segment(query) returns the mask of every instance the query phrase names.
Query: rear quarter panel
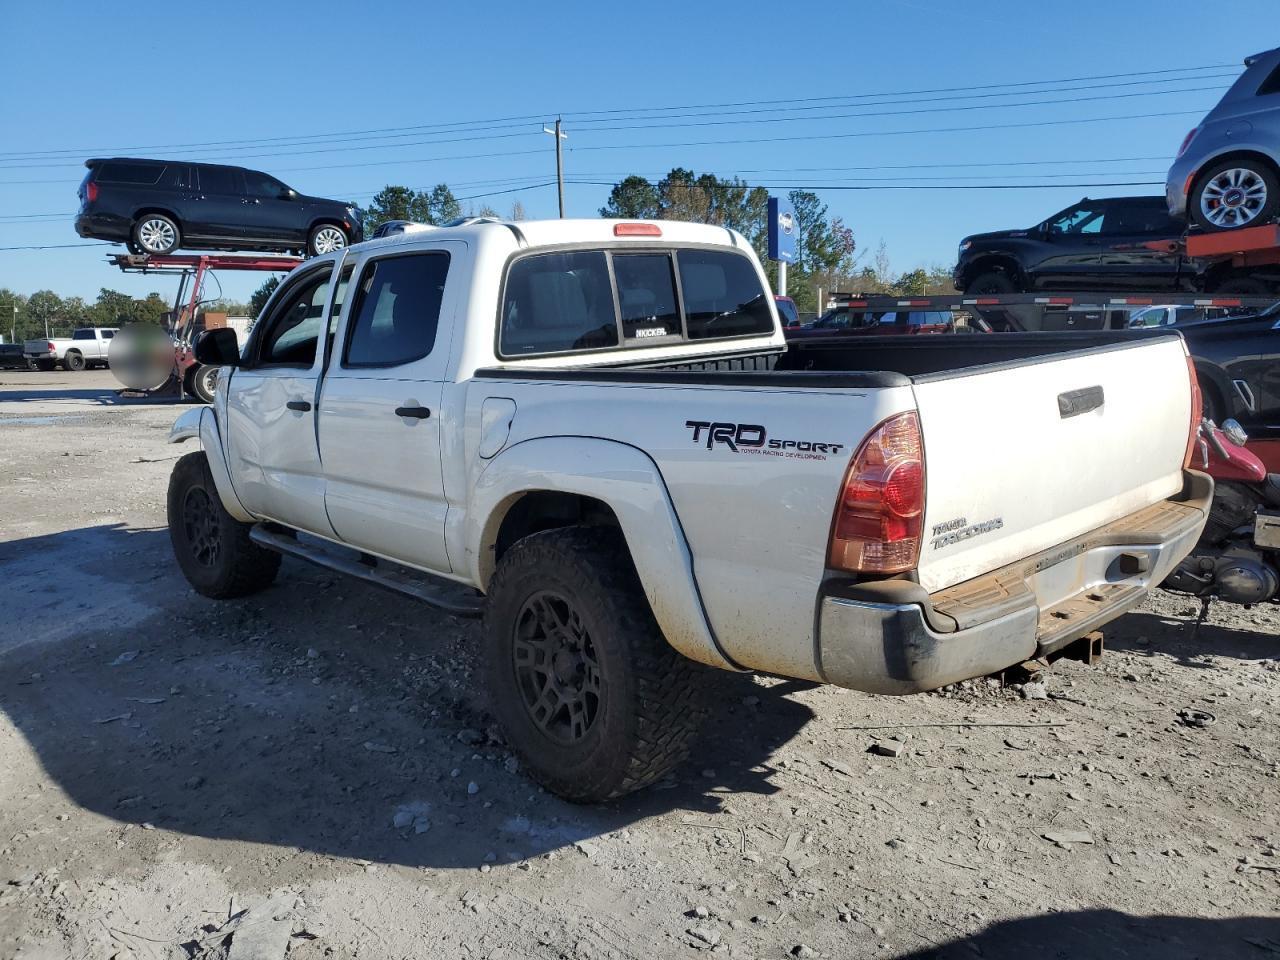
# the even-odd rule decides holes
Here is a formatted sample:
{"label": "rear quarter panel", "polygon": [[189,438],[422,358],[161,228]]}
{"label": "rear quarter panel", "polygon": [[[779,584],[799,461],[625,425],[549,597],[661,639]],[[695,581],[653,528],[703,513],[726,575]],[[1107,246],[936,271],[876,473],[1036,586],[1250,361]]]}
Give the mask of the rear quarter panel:
{"label": "rear quarter panel", "polygon": [[[814,635],[816,597],[823,574],[832,514],[846,467],[860,440],[882,419],[912,407],[910,387],[838,390],[752,388],[480,379],[468,385],[468,461],[477,476],[487,464],[477,456],[479,410],[485,396],[514,399],[516,410],[507,447],[542,436],[597,437],[627,444],[643,452],[655,463],[692,556],[692,571],[707,620],[722,653],[736,665],[817,680]],[[709,430],[689,423],[742,425],[747,444],[711,440]],[[821,453],[781,447],[782,442],[827,443],[830,452]]]}

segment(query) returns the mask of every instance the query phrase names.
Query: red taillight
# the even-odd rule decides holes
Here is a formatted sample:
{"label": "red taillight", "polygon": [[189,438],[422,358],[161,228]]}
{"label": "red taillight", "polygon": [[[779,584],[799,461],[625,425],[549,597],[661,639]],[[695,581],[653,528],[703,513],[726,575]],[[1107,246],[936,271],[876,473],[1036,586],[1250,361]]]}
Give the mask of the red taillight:
{"label": "red taillight", "polygon": [[1177,152],[1176,157],[1179,158],[1184,154],[1199,131],[1200,127],[1195,127],[1187,133]]}
{"label": "red taillight", "polygon": [[89,182],[86,186],[86,197],[89,202],[94,202],[98,199],[99,191],[98,185],[94,182]]}
{"label": "red taillight", "polygon": [[1189,354],[1186,358],[1191,392],[1191,407],[1189,431],[1184,458],[1184,468],[1190,467],[1195,450],[1199,434],[1199,426],[1204,416],[1202,395],[1193,359]]}
{"label": "red taillight", "polygon": [[54,343],[48,342],[46,346],[49,352],[56,352],[56,347]]}
{"label": "red taillight", "polygon": [[914,568],[918,561],[924,510],[925,473],[918,417],[914,411],[894,416],[878,426],[860,445],[849,466],[834,516],[829,549],[829,565],[850,572],[887,574],[900,573]]}
{"label": "red taillight", "polygon": [[614,225],[614,236],[662,236],[661,228],[657,224],[647,223],[619,223]]}

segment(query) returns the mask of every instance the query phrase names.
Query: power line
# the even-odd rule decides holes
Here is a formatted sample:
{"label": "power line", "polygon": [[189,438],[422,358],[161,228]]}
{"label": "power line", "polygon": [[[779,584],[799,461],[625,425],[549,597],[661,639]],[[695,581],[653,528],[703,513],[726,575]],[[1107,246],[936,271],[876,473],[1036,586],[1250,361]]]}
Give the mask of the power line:
{"label": "power line", "polygon": [[[1125,83],[1103,84],[1072,88],[1078,90],[1214,79],[1233,75],[1171,77],[1170,74],[1195,74],[1235,66],[1227,64],[1087,76],[1060,79],[1011,82],[965,87],[934,88],[809,98],[745,101],[717,104],[698,104],[569,112],[581,124],[607,123],[607,119],[587,119],[591,117],[618,118],[627,115],[653,114],[657,111],[734,107],[752,107],[757,109],[735,112],[746,113],[816,110],[837,106],[837,101],[858,101],[897,96],[910,96],[929,93],[956,93],[960,96],[931,98],[933,103],[941,100],[1020,96],[1056,92],[1069,92],[1067,88],[1030,90],[1025,88],[1099,80],[1125,80],[1136,77],[1148,78]],[[203,149],[207,152],[233,152],[270,144],[305,146],[303,141],[348,142],[335,140],[343,136],[351,140],[369,139],[369,135],[387,135],[375,139],[389,139],[395,136],[412,136],[430,131],[438,133],[473,133],[510,128],[546,116],[549,112],[542,114],[431,124],[262,138],[106,148],[66,148],[55,150],[0,153],[0,162],[11,163],[16,160],[55,159],[67,155],[158,149],[188,151]],[[429,142],[458,142],[483,138],[460,138],[456,140],[437,140]],[[982,94],[972,91],[1001,90],[1005,92]],[[636,116],[632,119],[663,119],[659,117]],[[902,100],[878,104],[921,102]],[[827,106],[795,106],[798,104],[823,104]],[[272,156],[266,153],[247,156]]]}
{"label": "power line", "polygon": [[[814,191],[930,190],[1006,190],[1117,187],[1144,186],[1162,186],[1164,181],[1113,181],[1108,182],[1044,183],[1016,184],[894,184],[890,185],[812,184],[779,183],[759,184],[718,184],[711,186],[692,183],[679,185],[688,190],[702,189],[729,190],[780,189]],[[579,185],[616,186],[616,183],[600,181],[570,180],[565,182]]]}
{"label": "power line", "polygon": [[[481,133],[520,127],[545,115],[526,116],[325,133],[178,144],[161,144],[0,153],[0,163],[24,160],[52,160],[87,154],[105,154],[146,150],[168,150],[183,153],[233,153],[271,144],[282,146],[309,146],[317,143],[361,142],[373,139],[386,140],[423,135],[431,131],[438,133]],[[1034,90],[1012,90],[985,94],[966,92],[950,96],[881,101],[873,106],[990,98],[1034,96],[1040,94],[1149,85],[1234,77],[1236,73],[1190,77],[1167,77],[1098,84],[1069,88],[1063,87]],[[784,111],[799,112],[828,109],[842,105],[833,101],[857,101],[901,95],[887,92],[785,101],[760,101],[764,103],[783,103],[791,106],[768,106],[742,110],[643,116],[632,118],[646,120],[754,114]],[[584,125],[610,123],[624,113],[648,113],[665,108],[635,108],[627,111],[606,111],[612,116],[578,121]],[[794,106],[810,99],[827,101],[822,105]],[[1156,75],[1213,68],[1187,68],[1181,71],[1152,71]],[[1146,91],[1128,95],[1139,96],[1164,92],[1190,92],[1186,91]],[[1043,85],[1056,81],[1030,81],[1022,86]],[[952,90],[987,89],[991,87],[943,88]],[[430,142],[456,142],[443,140],[419,141],[415,145]],[[978,109],[978,104],[962,109]],[[1143,74],[1127,74],[1119,76],[1139,76]],[[990,106],[1013,106],[1018,104],[994,105]]]}
{"label": "power line", "polygon": [[1194,115],[1201,116],[1204,110],[1172,111],[1129,115],[1023,122],[1004,124],[996,124],[889,131],[863,131],[839,134],[799,135],[663,143],[594,145],[572,148],[573,152],[630,149],[650,149],[695,146],[706,146],[847,139],[855,138],[982,131],[1005,129],[1034,128],[1053,126]]}

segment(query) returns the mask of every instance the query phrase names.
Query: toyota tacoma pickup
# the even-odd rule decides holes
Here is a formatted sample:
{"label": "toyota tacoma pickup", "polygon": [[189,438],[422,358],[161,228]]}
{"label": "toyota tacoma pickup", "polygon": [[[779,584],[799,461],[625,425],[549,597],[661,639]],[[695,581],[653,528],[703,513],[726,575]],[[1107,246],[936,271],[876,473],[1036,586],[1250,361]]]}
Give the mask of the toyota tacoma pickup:
{"label": "toyota tacoma pickup", "polygon": [[557,795],[582,803],[624,794],[666,775],[683,756],[702,716],[708,668],[758,671],[887,695],[928,690],[1059,650],[1131,608],[1187,554],[1204,524],[1212,481],[1189,467],[1200,407],[1193,370],[1178,334],[1130,332],[813,340],[787,344],[758,259],[736,231],[678,222],[479,220],[364,242],[301,264],[277,289],[240,352],[228,330],[208,331],[196,346],[199,362],[222,365],[214,404],[181,415],[170,438],[202,445],[176,462],[168,492],[169,532],[179,565],[198,593],[224,599],[267,588],[288,553],[462,614],[484,615],[483,655],[492,708],[526,770]]}
{"label": "toyota tacoma pickup", "polygon": [[60,364],[67,371],[81,371],[91,366],[107,366],[109,346],[118,328],[85,327],[75,329],[71,338],[41,338],[24,341],[23,354],[30,368],[50,371]]}

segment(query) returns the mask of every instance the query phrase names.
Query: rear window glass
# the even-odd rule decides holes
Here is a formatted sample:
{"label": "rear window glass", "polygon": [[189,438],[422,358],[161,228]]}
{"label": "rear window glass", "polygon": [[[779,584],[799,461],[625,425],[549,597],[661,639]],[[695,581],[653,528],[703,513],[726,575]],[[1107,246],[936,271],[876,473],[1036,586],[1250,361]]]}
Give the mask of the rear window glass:
{"label": "rear window glass", "polygon": [[420,359],[430,354],[435,342],[450,256],[441,251],[377,259],[366,268],[361,283],[358,303],[354,303],[355,315],[343,361],[346,367],[399,365]]}
{"label": "rear window glass", "polygon": [[682,331],[676,297],[674,277],[670,254],[616,254],[613,259],[624,336],[627,340],[677,335]]}
{"label": "rear window glass", "polygon": [[500,343],[501,352],[508,355],[549,353],[573,350],[605,349],[619,344],[607,255],[599,250],[535,255],[517,260],[510,268],[505,288]]}
{"label": "rear window glass", "polygon": [[775,316],[752,261],[740,254],[713,250],[679,249],[658,251],[578,251],[529,255],[516,260],[509,269],[503,296],[499,351],[504,356],[535,355],[642,345],[648,339],[675,338],[698,340],[773,333]]}
{"label": "rear window glass", "polygon": [[159,164],[151,164],[116,162],[111,162],[98,165],[95,179],[99,182],[147,185],[156,184],[160,179],[165,167]]}
{"label": "rear window glass", "polygon": [[1262,96],[1280,93],[1280,65],[1278,65],[1262,83],[1257,91],[1257,96]]}
{"label": "rear window glass", "polygon": [[741,255],[718,251],[696,250],[680,250],[677,257],[686,314],[687,333],[690,340],[771,333],[773,327],[773,315],[767,303],[767,296],[751,261]]}
{"label": "rear window glass", "polygon": [[242,189],[238,172],[229,168],[219,167],[199,167],[199,184],[202,191],[211,193],[234,194],[242,193]]}

